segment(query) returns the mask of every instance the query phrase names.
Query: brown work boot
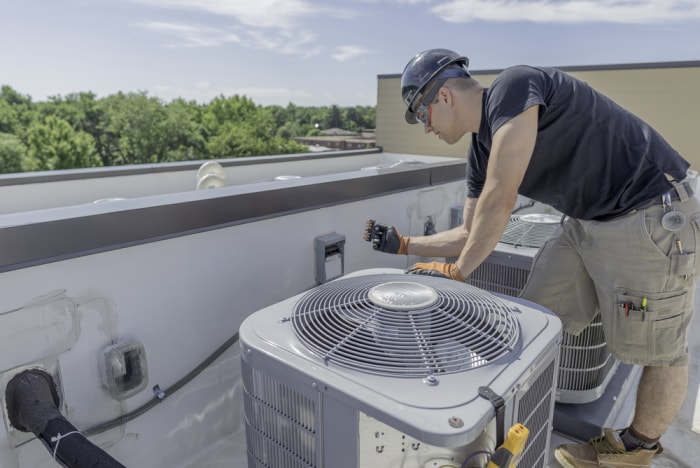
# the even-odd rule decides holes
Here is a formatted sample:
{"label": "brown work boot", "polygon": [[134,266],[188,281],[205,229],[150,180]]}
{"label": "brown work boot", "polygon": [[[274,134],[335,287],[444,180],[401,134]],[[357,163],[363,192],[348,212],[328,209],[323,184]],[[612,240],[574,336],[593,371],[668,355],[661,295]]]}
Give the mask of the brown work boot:
{"label": "brown work boot", "polygon": [[655,455],[663,451],[661,444],[657,442],[657,447],[653,449],[638,448],[628,452],[620,438],[619,432],[605,427],[603,436],[591,439],[588,444],[567,444],[557,447],[555,451],[555,458],[565,468],[598,468],[602,467],[611,468],[649,468]]}

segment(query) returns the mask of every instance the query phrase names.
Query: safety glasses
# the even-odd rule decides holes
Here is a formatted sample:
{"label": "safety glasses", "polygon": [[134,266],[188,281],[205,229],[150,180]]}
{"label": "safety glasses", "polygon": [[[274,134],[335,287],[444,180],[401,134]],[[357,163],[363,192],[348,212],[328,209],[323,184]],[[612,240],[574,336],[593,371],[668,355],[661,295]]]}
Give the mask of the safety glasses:
{"label": "safety glasses", "polygon": [[432,104],[439,90],[449,78],[458,77],[470,77],[465,67],[459,66],[461,67],[450,68],[446,69],[440,73],[428,92],[423,95],[419,95],[416,101],[420,103],[414,111],[413,111],[417,120],[425,126],[431,125],[432,115]]}
{"label": "safety glasses", "polygon": [[414,112],[417,120],[425,126],[429,126],[431,124],[432,116],[432,103],[440,88],[445,81],[445,78],[437,81],[427,94],[423,100],[423,96],[419,97],[421,102]]}
{"label": "safety glasses", "polygon": [[432,118],[432,104],[426,105],[421,103],[415,112],[415,116],[418,121],[425,126],[430,126]]}

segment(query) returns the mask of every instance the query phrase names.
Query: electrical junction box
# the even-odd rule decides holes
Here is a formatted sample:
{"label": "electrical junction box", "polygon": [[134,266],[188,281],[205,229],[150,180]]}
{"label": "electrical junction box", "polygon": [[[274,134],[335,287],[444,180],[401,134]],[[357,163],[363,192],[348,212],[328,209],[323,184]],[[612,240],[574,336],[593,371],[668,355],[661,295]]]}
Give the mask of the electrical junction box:
{"label": "electrical junction box", "polygon": [[147,386],[148,376],[145,349],[142,343],[134,339],[124,339],[113,345],[107,347],[102,351],[99,363],[100,373],[102,384],[113,399],[124,400],[138,393]]}
{"label": "electrical junction box", "polygon": [[337,233],[330,234],[316,237],[314,242],[315,250],[315,261],[316,281],[319,283],[324,283],[342,276],[344,271],[344,254],[345,236]]}

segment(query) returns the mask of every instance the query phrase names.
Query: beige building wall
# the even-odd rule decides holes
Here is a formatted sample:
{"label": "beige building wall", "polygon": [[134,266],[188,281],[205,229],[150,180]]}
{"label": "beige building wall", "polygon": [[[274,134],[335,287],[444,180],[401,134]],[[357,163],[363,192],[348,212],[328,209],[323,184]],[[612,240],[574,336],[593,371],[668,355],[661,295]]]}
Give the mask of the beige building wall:
{"label": "beige building wall", "polygon": [[[700,169],[700,146],[697,141],[700,131],[700,61],[592,67],[561,67],[565,71],[585,81],[653,126],[690,162],[693,169]],[[376,143],[386,152],[465,157],[470,139],[468,134],[458,143],[451,146],[439,140],[433,134],[425,134],[422,125],[407,125],[404,120],[405,109],[400,94],[400,75],[379,75],[378,84]],[[472,71],[472,75],[485,86],[489,86],[499,71],[492,70],[483,72]]]}

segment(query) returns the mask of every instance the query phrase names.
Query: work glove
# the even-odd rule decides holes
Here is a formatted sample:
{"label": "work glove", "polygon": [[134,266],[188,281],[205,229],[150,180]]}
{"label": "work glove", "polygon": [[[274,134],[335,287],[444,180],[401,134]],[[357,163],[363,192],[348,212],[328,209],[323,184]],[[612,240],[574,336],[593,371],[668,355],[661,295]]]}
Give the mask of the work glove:
{"label": "work glove", "polygon": [[375,220],[367,220],[363,238],[372,244],[372,248],[386,253],[395,254],[407,255],[407,249],[410,238],[409,236],[402,236],[395,227],[376,223]]}
{"label": "work glove", "polygon": [[416,263],[407,269],[406,273],[411,274],[415,274],[442,277],[461,282],[467,281],[454,263],[449,263],[437,262],[433,262],[425,263]]}

